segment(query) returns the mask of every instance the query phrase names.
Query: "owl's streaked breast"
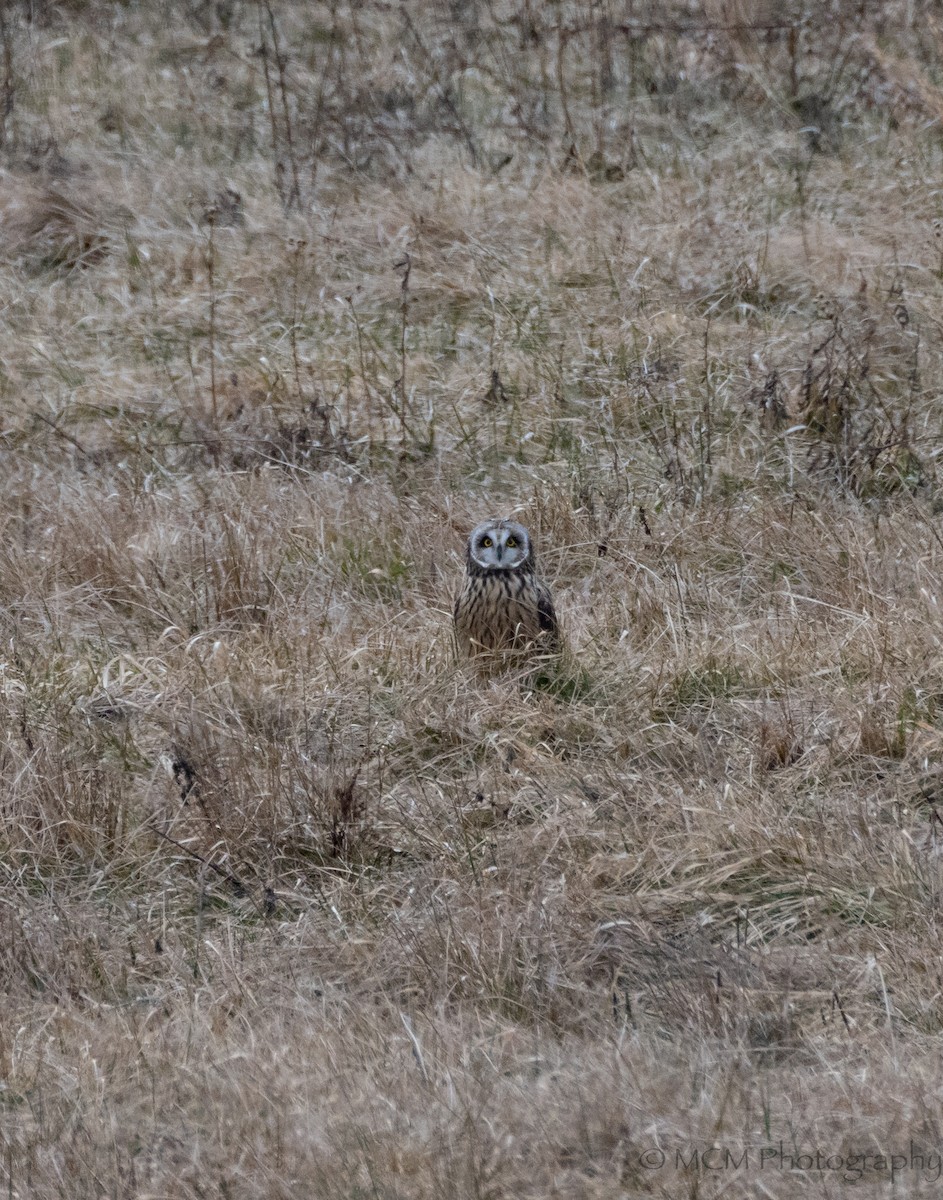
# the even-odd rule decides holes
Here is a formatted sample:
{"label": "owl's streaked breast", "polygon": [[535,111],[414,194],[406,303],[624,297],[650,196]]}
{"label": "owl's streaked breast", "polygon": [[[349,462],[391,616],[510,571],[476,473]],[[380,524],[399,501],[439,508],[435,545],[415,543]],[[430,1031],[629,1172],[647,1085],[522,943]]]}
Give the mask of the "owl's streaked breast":
{"label": "owl's streaked breast", "polygon": [[455,608],[455,627],[458,640],[467,653],[518,649],[529,645],[550,650],[556,643],[556,625],[549,593],[530,571],[493,571],[468,576]]}

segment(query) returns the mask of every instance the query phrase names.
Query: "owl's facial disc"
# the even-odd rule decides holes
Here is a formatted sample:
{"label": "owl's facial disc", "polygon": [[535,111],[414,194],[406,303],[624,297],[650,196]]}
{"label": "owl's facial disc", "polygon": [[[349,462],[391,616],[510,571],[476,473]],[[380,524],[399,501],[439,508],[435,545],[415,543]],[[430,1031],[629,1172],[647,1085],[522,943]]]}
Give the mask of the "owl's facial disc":
{"label": "owl's facial disc", "polygon": [[470,557],[480,567],[486,570],[514,569],[524,564],[530,555],[529,535],[524,527],[513,521],[494,521],[484,523],[476,528],[470,537],[469,546]]}

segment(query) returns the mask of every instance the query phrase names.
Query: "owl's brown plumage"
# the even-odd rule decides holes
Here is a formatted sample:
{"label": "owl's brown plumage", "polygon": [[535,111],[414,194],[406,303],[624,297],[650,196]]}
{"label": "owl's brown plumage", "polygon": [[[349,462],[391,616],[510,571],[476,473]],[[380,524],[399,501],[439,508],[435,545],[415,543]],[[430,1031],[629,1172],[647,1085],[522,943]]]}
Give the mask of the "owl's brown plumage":
{"label": "owl's brown plumage", "polygon": [[467,545],[465,582],[454,608],[454,626],[459,647],[468,655],[514,651],[553,654],[560,650],[559,626],[549,590],[536,574],[532,542],[526,529],[517,522],[495,520],[482,523],[471,534]]}

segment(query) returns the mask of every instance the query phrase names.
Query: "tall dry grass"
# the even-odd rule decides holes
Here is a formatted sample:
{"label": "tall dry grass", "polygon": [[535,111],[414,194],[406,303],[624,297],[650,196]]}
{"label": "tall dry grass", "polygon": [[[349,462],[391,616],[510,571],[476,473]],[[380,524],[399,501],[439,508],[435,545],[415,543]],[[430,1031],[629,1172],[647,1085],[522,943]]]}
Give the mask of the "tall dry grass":
{"label": "tall dry grass", "polygon": [[[567,1197],[935,1194],[941,1172],[940,818],[943,784],[940,483],[943,265],[940,198],[943,31],[932,4],[591,3],[57,3],[7,4],[0,25],[0,1180],[9,1197]],[[579,669],[563,691],[510,676],[483,680],[454,660],[449,615],[467,529],[498,511],[532,528]]]}

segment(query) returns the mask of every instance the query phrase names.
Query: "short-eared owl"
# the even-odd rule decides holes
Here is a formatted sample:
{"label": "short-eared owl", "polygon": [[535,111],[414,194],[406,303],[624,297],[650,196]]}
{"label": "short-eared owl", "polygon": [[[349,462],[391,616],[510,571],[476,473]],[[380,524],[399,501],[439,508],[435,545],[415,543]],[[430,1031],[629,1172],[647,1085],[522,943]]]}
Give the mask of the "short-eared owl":
{"label": "short-eared owl", "polygon": [[560,647],[558,623],[549,590],[536,574],[533,548],[529,532],[519,523],[509,520],[491,520],[478,525],[470,535],[467,546],[465,583],[454,609],[455,632],[460,649],[471,655],[488,652],[529,650],[538,653],[556,653]]}

